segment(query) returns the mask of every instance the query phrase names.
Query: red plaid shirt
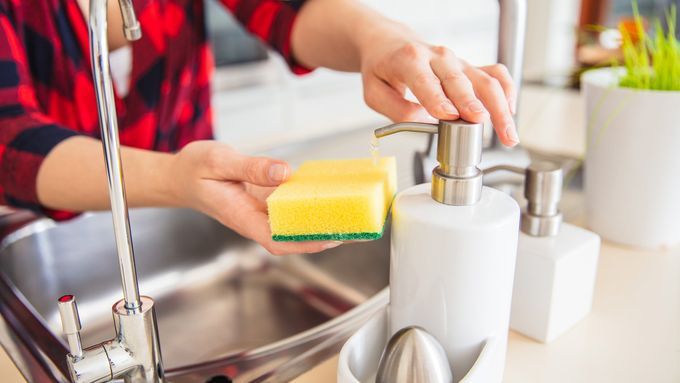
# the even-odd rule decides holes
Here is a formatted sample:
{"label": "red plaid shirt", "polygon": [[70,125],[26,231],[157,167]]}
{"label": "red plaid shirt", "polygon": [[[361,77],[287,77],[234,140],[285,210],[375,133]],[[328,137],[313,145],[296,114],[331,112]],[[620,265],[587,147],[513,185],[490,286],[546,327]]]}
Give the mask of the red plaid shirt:
{"label": "red plaid shirt", "polygon": [[[76,0],[0,0],[0,203],[50,214],[57,219],[69,217],[69,213],[49,211],[40,206],[36,193],[36,176],[43,159],[62,140],[78,134],[100,138],[89,52],[86,21]],[[121,144],[159,151],[175,151],[191,141],[212,137],[209,83],[213,66],[211,53],[207,42],[202,0],[134,0],[134,6],[143,30],[143,38],[131,44],[133,57],[129,93],[124,99],[116,95]],[[294,66],[290,48],[290,34],[299,2],[275,0],[221,0],[244,26],[283,55],[297,73],[304,70]]]}

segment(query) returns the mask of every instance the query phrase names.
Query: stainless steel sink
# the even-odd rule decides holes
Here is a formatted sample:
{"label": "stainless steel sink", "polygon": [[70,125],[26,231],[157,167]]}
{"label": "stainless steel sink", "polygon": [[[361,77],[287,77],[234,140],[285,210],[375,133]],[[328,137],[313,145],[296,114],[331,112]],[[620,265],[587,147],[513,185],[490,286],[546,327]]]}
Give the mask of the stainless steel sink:
{"label": "stainless steel sink", "polygon": [[[258,245],[241,237],[207,217],[192,211],[177,209],[137,209],[131,211],[131,222],[136,250],[141,293],[155,298],[164,363],[169,380],[177,382],[224,381],[287,381],[337,352],[345,339],[387,302],[387,294],[379,292],[388,284],[389,238],[371,242],[348,244],[320,254],[276,257],[270,255]],[[87,346],[113,337],[109,306],[120,298],[120,282],[110,214],[94,212],[60,225],[48,220],[37,220],[5,237],[0,250],[0,340],[29,381],[66,381],[65,343],[62,338],[56,299],[69,292],[77,296],[83,325],[83,341]],[[367,156],[370,130],[360,130],[271,151],[269,155],[287,159],[294,164],[312,158]],[[383,154],[397,156],[401,177],[398,184],[403,188],[412,183],[411,159],[415,150],[423,148],[425,138],[413,136],[381,144]]]}

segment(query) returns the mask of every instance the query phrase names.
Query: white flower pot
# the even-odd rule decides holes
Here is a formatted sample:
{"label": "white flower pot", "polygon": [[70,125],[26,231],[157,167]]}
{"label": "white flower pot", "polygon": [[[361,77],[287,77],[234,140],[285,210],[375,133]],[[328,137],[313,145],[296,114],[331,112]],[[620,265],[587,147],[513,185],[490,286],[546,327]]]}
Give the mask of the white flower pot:
{"label": "white flower pot", "polygon": [[652,249],[662,249],[680,244],[680,92],[639,90],[617,87],[620,70],[610,69],[600,69],[587,72],[582,76],[582,86],[586,107],[586,115],[588,128],[585,164],[585,190],[587,213],[587,222],[590,228],[606,239],[623,244]]}

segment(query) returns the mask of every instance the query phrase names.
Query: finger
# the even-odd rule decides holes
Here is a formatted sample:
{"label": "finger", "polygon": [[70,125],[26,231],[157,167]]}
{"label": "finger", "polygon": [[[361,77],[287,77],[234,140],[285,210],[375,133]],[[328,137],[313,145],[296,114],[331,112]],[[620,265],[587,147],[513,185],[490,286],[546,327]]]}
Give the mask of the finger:
{"label": "finger", "polygon": [[421,64],[412,62],[405,65],[402,70],[400,81],[404,82],[425,109],[434,117],[440,119],[456,119],[460,117],[460,112],[444,92],[441,82],[426,62]]}
{"label": "finger", "polygon": [[250,183],[261,186],[276,186],[287,180],[291,173],[289,165],[284,161],[261,157],[252,157],[241,154],[229,149],[219,147],[212,150],[208,155],[208,166],[212,169],[217,180],[224,180],[241,181]]}
{"label": "finger", "polygon": [[248,183],[244,183],[245,189],[249,194],[259,201],[266,201],[267,197],[277,188],[275,187],[264,187]]}
{"label": "finger", "polygon": [[510,110],[513,115],[516,113],[517,99],[517,93],[514,81],[511,76],[506,66],[502,64],[491,65],[478,68],[498,80],[505,94]]}
{"label": "finger", "polygon": [[500,84],[497,80],[486,73],[474,67],[468,67],[465,72],[473,84],[476,93],[490,113],[492,123],[502,143],[507,146],[513,146],[519,143],[519,139],[517,133],[515,125],[506,97]]}
{"label": "finger", "polygon": [[484,121],[488,118],[488,113],[482,102],[477,97],[472,83],[463,70],[460,62],[451,53],[439,57],[431,62],[431,67],[442,83],[442,86],[447,95],[454,103],[461,113],[461,117],[466,120],[472,122],[480,123]]}
{"label": "finger", "polygon": [[364,98],[367,105],[376,111],[384,115],[394,122],[414,121],[415,122],[435,122],[436,120],[430,116],[428,112],[420,105],[409,101],[404,98],[404,90],[399,91],[374,75],[368,74],[363,77]]}
{"label": "finger", "polygon": [[444,93],[439,80],[430,67],[429,62],[432,56],[432,51],[416,44],[408,44],[403,46],[389,62],[376,67],[378,77],[391,84],[401,83],[407,86],[425,109],[434,117],[438,119],[455,119],[459,117],[460,113]]}

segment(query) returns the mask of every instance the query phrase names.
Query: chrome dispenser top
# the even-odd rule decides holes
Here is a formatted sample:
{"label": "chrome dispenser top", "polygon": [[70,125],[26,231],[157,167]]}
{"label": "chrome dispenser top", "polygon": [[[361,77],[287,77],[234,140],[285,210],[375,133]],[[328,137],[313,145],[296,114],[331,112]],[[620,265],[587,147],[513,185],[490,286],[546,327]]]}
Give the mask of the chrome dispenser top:
{"label": "chrome dispenser top", "polygon": [[526,210],[522,215],[521,224],[521,230],[527,234],[534,236],[553,236],[558,234],[562,219],[562,215],[558,209],[558,205],[561,199],[563,179],[563,172],[560,166],[551,162],[534,162],[528,166],[526,170],[525,189],[524,193],[528,203]]}
{"label": "chrome dispenser top", "polygon": [[522,212],[521,223],[521,231],[528,235],[541,237],[558,235],[562,220],[562,215],[558,207],[561,198],[563,179],[563,171],[559,165],[551,162],[539,161],[530,164],[526,169],[507,165],[499,165],[484,170],[484,174],[489,174],[498,171],[508,171],[525,176],[524,191],[524,196],[527,200],[527,208]]}
{"label": "chrome dispenser top", "polygon": [[438,134],[437,159],[439,165],[432,172],[432,198],[438,202],[449,205],[461,206],[472,205],[478,202],[481,197],[482,183],[482,173],[478,166],[481,161],[483,124],[479,123],[471,123],[460,119],[455,121],[445,120],[440,120],[438,124],[418,123],[409,122],[392,124],[375,130],[375,136],[379,138],[399,132],[417,132]]}

